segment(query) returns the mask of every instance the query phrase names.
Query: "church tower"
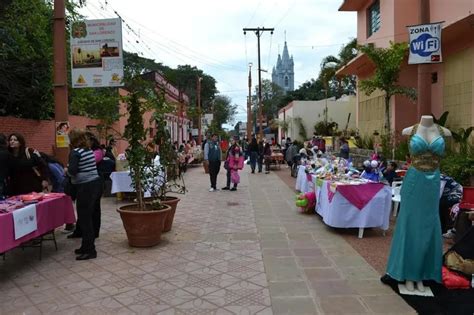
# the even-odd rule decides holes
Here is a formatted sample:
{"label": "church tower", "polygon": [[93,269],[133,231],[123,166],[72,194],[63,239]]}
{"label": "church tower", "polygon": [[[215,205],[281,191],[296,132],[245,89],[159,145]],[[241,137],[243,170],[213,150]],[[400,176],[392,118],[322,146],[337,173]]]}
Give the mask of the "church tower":
{"label": "church tower", "polygon": [[293,56],[290,57],[287,46],[286,39],[285,41],[282,56],[278,55],[277,64],[273,67],[272,74],[272,82],[276,84],[282,88],[286,92],[294,90],[294,67]]}

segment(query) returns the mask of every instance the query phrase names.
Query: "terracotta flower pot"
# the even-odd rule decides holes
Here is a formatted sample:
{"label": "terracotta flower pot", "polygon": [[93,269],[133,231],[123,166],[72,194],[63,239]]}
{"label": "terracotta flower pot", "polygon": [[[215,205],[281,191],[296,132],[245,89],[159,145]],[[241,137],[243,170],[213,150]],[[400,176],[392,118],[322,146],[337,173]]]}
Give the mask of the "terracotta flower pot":
{"label": "terracotta flower pot", "polygon": [[161,240],[161,235],[167,215],[171,211],[171,207],[167,205],[162,205],[166,208],[160,210],[138,211],[138,204],[120,206],[117,210],[120,214],[123,224],[127,234],[129,245],[133,247],[149,247],[157,245]]}
{"label": "terracotta flower pot", "polygon": [[176,197],[168,196],[165,200],[161,200],[161,203],[167,205],[171,207],[171,210],[169,211],[165,221],[164,226],[163,232],[168,232],[171,230],[174,219],[175,214],[178,202],[180,201],[180,199]]}

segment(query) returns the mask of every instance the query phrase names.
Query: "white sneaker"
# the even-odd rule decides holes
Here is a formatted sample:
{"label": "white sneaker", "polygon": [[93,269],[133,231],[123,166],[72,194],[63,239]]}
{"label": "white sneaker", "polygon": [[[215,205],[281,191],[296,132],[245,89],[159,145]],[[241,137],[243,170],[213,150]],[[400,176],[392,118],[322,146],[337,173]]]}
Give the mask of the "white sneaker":
{"label": "white sneaker", "polygon": [[211,187],[209,190],[209,192],[214,192],[215,190],[215,189]]}
{"label": "white sneaker", "polygon": [[455,235],[455,231],[454,231],[451,229],[449,230],[441,236],[443,236],[443,238],[450,239],[454,239]]}

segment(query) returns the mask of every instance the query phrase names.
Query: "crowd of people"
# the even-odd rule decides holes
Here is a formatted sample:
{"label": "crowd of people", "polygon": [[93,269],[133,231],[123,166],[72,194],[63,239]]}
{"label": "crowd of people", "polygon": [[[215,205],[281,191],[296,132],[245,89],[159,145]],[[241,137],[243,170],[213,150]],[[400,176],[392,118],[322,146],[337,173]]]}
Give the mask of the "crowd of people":
{"label": "crowd of people", "polygon": [[75,201],[78,219],[76,225],[66,225],[64,232],[69,233],[68,238],[82,238],[81,247],[75,250],[77,260],[85,260],[97,257],[94,242],[95,238],[99,237],[101,221],[101,210],[100,201],[103,189],[103,180],[109,176],[114,170],[116,157],[115,140],[111,139],[107,146],[100,144],[97,138],[93,133],[79,130],[72,130],[69,134],[70,145],[71,151],[66,165],[53,157],[28,146],[22,134],[12,133],[8,137],[0,133],[0,199],[33,193],[65,192]]}

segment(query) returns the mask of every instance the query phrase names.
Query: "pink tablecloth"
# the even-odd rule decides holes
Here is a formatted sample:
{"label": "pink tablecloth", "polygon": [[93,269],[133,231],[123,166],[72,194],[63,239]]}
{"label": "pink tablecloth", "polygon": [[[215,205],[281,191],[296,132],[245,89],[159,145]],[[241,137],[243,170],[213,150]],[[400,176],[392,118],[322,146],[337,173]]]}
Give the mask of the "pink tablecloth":
{"label": "pink tablecloth", "polygon": [[380,183],[370,183],[363,185],[361,190],[357,185],[338,185],[336,190],[350,202],[360,210],[362,210],[373,198],[380,190],[384,188],[384,185]]}
{"label": "pink tablecloth", "polygon": [[0,254],[20,245],[24,242],[33,239],[67,223],[73,223],[76,221],[72,202],[69,196],[65,195],[61,197],[51,199],[47,199],[36,204],[37,220],[37,230],[17,240],[16,241],[14,236],[13,215],[12,213],[0,214]]}

